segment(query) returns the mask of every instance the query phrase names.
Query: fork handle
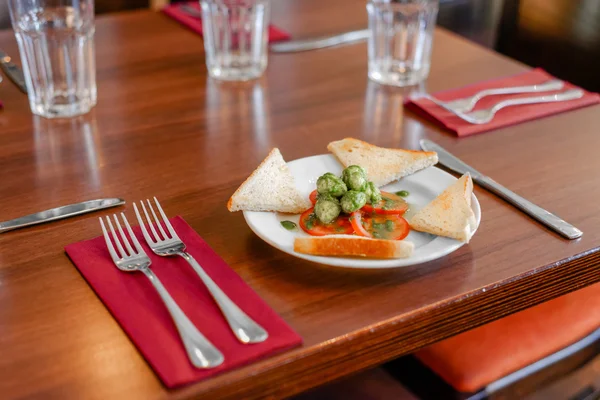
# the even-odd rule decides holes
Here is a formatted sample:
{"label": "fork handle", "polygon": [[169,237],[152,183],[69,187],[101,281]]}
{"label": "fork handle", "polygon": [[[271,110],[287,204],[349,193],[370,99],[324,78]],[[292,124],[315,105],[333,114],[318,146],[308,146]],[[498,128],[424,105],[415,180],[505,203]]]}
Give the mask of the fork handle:
{"label": "fork handle", "polygon": [[577,99],[583,97],[584,93],[582,89],[572,89],[559,93],[550,95],[531,97],[512,99],[505,100],[498,103],[494,106],[492,108],[495,112],[505,107],[512,106],[529,104],[564,101]]}
{"label": "fork handle", "polygon": [[508,189],[487,176],[477,176],[472,178],[481,186],[504,199],[536,220],[563,236],[572,240],[580,237],[584,234],[579,229],[546,210],[538,206]]}
{"label": "fork handle", "polygon": [[509,94],[531,93],[547,91],[558,90],[564,86],[564,82],[559,80],[551,80],[540,84],[514,87],[496,88],[486,89],[481,91],[475,95],[471,99],[475,102],[486,96],[492,95]]}
{"label": "fork handle", "polygon": [[257,343],[265,341],[268,337],[268,333],[237,306],[220,288],[203,269],[193,256],[186,252],[178,252],[177,254],[184,258],[191,266],[203,282],[209,291],[224,315],[235,336],[243,343]]}
{"label": "fork handle", "polygon": [[177,304],[163,285],[157,276],[148,268],[141,269],[157,291],[162,300],[169,312],[181,338],[189,358],[193,365],[198,368],[213,368],[219,366],[224,360],[224,356],[207,338],[202,335]]}

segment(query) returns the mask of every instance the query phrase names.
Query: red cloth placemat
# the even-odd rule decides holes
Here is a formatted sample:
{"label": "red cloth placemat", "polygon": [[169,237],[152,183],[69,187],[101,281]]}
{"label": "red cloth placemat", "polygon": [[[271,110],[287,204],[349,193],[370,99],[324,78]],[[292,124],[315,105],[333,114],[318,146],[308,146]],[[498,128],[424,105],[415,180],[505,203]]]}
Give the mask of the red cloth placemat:
{"label": "red cloth placemat", "polygon": [[[198,1],[191,1],[193,2],[182,3],[178,3],[167,6],[162,9],[163,13],[179,22],[193,31],[201,35],[203,34],[202,27],[202,22],[200,18],[188,14],[181,10],[180,6],[183,4],[193,8],[199,12],[201,11]],[[290,34],[283,30],[273,25],[269,25],[268,35],[269,37],[268,42],[274,42],[288,40],[291,38]]]}
{"label": "red cloth placemat", "polygon": [[[463,137],[496,129],[595,104],[600,102],[599,94],[585,91],[584,96],[579,99],[563,102],[532,104],[504,108],[497,113],[491,122],[479,126],[465,121],[449,111],[437,105],[427,98],[411,99],[407,100],[406,107],[456,133],[459,137]],[[538,68],[520,74],[482,82],[460,88],[435,93],[431,95],[440,101],[449,101],[472,96],[483,89],[539,84],[555,78],[543,70]],[[549,92],[486,96],[477,103],[473,110],[486,109],[503,100],[511,98],[528,97],[557,93],[578,87],[566,82],[561,90]]]}
{"label": "red cloth placemat", "polygon": [[264,343],[242,344],[237,340],[207,289],[188,263],[182,257],[161,257],[154,255],[146,245],[138,226],[134,228],[135,234],[152,261],[151,267],[178,304],[200,331],[223,353],[225,360],[221,366],[211,369],[196,369],[190,362],[169,314],[151,284],[142,272],[123,272],[117,269],[111,259],[102,236],[66,246],[66,252],[81,273],[166,386],[170,388],[204,379],[301,344],[302,338],[231,269],[181,217],[170,219],[173,227],[187,248],[210,276],[232,300],[268,332],[269,337]]}

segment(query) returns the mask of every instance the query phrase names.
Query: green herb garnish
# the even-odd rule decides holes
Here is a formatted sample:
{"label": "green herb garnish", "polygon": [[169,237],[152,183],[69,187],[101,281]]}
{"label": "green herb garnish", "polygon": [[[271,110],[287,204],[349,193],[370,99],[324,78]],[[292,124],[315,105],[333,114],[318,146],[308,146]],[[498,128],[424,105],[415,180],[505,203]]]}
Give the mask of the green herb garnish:
{"label": "green herb garnish", "polygon": [[292,230],[296,229],[297,226],[296,223],[292,222],[292,221],[285,220],[280,222],[280,223],[282,226],[282,227],[288,230]]}
{"label": "green herb garnish", "polygon": [[385,224],[385,228],[388,232],[392,232],[394,229],[394,222],[390,220],[386,220]]}
{"label": "green herb garnish", "polygon": [[373,222],[372,224],[372,228],[375,230],[380,230],[384,229],[386,225],[383,223]]}
{"label": "green herb garnish", "polygon": [[382,199],[384,203],[381,208],[384,210],[387,210],[395,207],[395,202],[394,200],[383,197]]}
{"label": "green herb garnish", "polygon": [[310,230],[314,228],[315,219],[316,217],[314,213],[311,213],[308,218],[306,222],[306,227],[309,231]]}
{"label": "green herb garnish", "polygon": [[410,193],[407,191],[405,190],[401,190],[403,191],[399,191],[395,193],[397,195],[401,197],[405,197],[409,196]]}

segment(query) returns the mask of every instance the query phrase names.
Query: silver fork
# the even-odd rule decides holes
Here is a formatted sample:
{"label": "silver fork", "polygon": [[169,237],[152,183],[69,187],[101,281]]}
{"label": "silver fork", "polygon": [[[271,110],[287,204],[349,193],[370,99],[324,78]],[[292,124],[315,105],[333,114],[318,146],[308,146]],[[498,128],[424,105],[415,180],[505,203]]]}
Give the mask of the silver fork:
{"label": "silver fork", "polygon": [[580,89],[571,89],[560,93],[550,95],[530,97],[511,99],[500,101],[491,108],[479,110],[468,113],[457,112],[446,107],[444,103],[440,103],[435,99],[427,94],[426,97],[440,106],[449,110],[462,119],[473,124],[484,124],[490,122],[498,111],[505,107],[528,104],[555,102],[567,101],[582,98],[585,93]]}
{"label": "silver fork", "polygon": [[581,98],[584,94],[583,90],[579,89],[572,89],[560,93],[549,95],[523,98],[509,99],[499,102],[492,107],[487,109],[479,110],[463,114],[458,113],[457,115],[467,121],[474,124],[484,124],[490,122],[498,111],[505,107],[528,104],[543,103],[567,101]]}
{"label": "silver fork", "polygon": [[[110,219],[107,215],[106,219],[114,242],[118,250],[117,254],[102,219],[99,218],[105,241],[112,260],[119,269],[126,272],[141,271],[149,280],[157,291],[164,304],[168,310],[178,331],[189,358],[194,366],[198,368],[214,368],[221,364],[224,360],[222,353],[207,339],[201,334],[173,299],[157,277],[150,269],[151,261],[142,248],[123,213],[120,214],[135,248],[133,249],[122,228],[116,215],[112,215],[120,235],[116,234]],[[122,245],[121,241],[125,245],[127,253]]]}
{"label": "silver fork", "polygon": [[[186,245],[180,240],[155,196],[155,202],[170,236],[165,231],[149,200],[146,200],[154,219],[154,224],[147,211],[143,201],[140,202],[152,235],[147,230],[143,219],[135,203],[133,204],[137,218],[147,243],[154,253],[160,256],[172,256],[177,255],[182,257],[190,264],[207,288],[224,315],[235,336],[243,343],[256,343],[265,341],[268,337],[268,333],[237,306],[217,285],[190,254],[186,252]],[[155,222],[161,235],[160,236],[154,227]]]}
{"label": "silver fork", "polygon": [[[475,106],[478,101],[487,96],[495,95],[508,94],[533,93],[557,90],[562,89],[564,85],[563,81],[554,79],[539,84],[524,86],[486,89],[479,92],[472,96],[445,102],[435,99],[436,104],[440,105],[452,112],[459,113],[466,113],[471,111]],[[432,96],[429,95],[430,100]]]}

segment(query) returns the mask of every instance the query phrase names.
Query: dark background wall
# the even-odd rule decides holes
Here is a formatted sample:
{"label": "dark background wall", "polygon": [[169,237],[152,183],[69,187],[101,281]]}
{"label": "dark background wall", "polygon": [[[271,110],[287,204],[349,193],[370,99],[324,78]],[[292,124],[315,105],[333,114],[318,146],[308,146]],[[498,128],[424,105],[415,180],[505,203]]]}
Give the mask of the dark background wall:
{"label": "dark background wall", "polygon": [[600,91],[600,0],[441,0],[440,4],[439,25],[532,66],[541,67],[560,78],[570,81],[592,91]]}

